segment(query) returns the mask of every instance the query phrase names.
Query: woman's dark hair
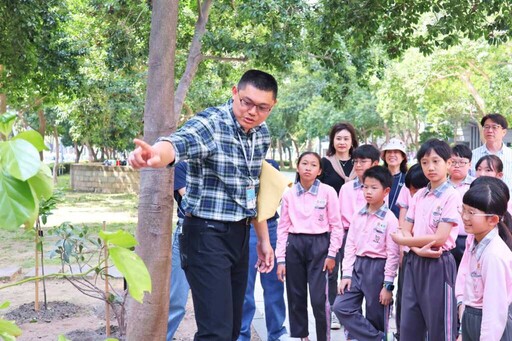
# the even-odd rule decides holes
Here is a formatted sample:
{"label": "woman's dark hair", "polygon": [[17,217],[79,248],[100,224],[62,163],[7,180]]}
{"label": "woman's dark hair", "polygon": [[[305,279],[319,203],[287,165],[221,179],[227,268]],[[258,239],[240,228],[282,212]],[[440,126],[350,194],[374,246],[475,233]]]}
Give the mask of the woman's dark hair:
{"label": "woman's dark hair", "polygon": [[424,174],[420,164],[417,163],[412,166],[411,167],[408,171],[405,177],[405,184],[408,189],[412,188],[411,187],[411,186],[418,190],[419,189],[426,187],[428,185],[429,181]]}
{"label": "woman's dark hair", "polygon": [[[303,152],[299,157],[297,163],[297,169],[303,157],[308,156],[306,155],[311,155],[315,156],[318,160],[318,165],[319,163],[320,170],[322,170],[321,158],[319,154],[315,152],[309,151],[305,151],[307,152]],[[295,182],[299,182],[300,180],[300,176],[297,170],[296,175]]]}
{"label": "woman's dark hair", "polygon": [[416,157],[419,163],[425,155],[429,155],[433,150],[437,154],[446,162],[451,158],[451,149],[449,145],[444,141],[436,138],[432,138],[423,143],[420,148],[418,152]]}
{"label": "woman's dark hair", "polygon": [[346,122],[342,122],[334,125],[331,129],[329,136],[329,144],[327,152],[327,155],[330,156],[334,155],[336,151],[334,145],[334,139],[336,134],[342,130],[346,130],[350,133],[351,137],[351,142],[352,146],[349,150],[349,155],[351,156],[354,149],[358,147],[358,142],[355,129],[350,123]]}
{"label": "woman's dark hair", "polygon": [[501,159],[498,156],[494,155],[485,155],[480,158],[477,162],[475,166],[475,170],[480,166],[483,161],[486,161],[487,165],[495,172],[498,173],[503,172],[503,163]]}
{"label": "woman's dark hair", "polygon": [[[405,174],[408,170],[407,163],[407,155],[401,151],[400,151],[403,157],[403,159],[401,163],[400,164],[400,172]],[[382,158],[384,167],[389,168],[385,158],[386,152],[389,150],[387,150],[383,152],[383,156]]]}
{"label": "woman's dark hair", "polygon": [[469,189],[465,194],[463,198],[463,203],[480,210],[488,214],[496,214],[500,219],[498,225],[499,235],[512,251],[512,218],[510,214],[507,210],[510,195],[508,187],[503,181],[497,178],[487,176],[483,176],[474,180]]}

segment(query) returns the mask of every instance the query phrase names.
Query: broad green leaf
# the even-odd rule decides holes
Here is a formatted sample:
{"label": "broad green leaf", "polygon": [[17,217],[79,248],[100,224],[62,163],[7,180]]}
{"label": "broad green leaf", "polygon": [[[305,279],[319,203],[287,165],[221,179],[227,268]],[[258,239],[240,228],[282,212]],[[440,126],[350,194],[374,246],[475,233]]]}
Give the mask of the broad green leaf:
{"label": "broad green leaf", "polygon": [[33,176],[37,173],[41,166],[38,151],[32,144],[19,138],[18,140],[8,141],[0,143],[0,164],[11,176],[24,181]]}
{"label": "broad green leaf", "polygon": [[21,335],[21,328],[17,327],[15,323],[6,320],[0,319],[0,333],[3,333],[14,336],[18,336]]}
{"label": "broad green leaf", "polygon": [[0,338],[4,341],[16,341],[16,337],[3,332],[0,329]]}
{"label": "broad green leaf", "polygon": [[9,112],[2,115],[0,115],[0,133],[5,134],[3,135],[7,136],[11,133],[13,124],[15,123],[16,115],[17,114],[13,112]]}
{"label": "broad green leaf", "polygon": [[151,280],[150,275],[142,259],[134,252],[122,247],[113,246],[109,250],[110,256],[115,266],[124,276],[128,284],[129,293],[134,299],[140,303],[142,303],[144,292],[151,292]]}
{"label": "broad green leaf", "polygon": [[28,182],[33,192],[35,197],[39,199],[43,198],[47,201],[53,194],[53,189],[54,185],[53,182],[53,178],[49,167],[43,163],[41,163],[41,167],[36,175],[28,179]]}
{"label": "broad green leaf", "polygon": [[0,309],[5,309],[9,307],[10,306],[10,302],[8,301],[6,301],[1,304],[0,305]]}
{"label": "broad green leaf", "polygon": [[137,245],[137,241],[136,241],[135,237],[128,232],[121,230],[115,231],[100,231],[99,236],[107,242],[119,247],[130,248]]}
{"label": "broad green leaf", "polygon": [[58,338],[58,340],[56,341],[71,341],[71,340],[67,338],[63,335],[59,335]]}
{"label": "broad green leaf", "polygon": [[18,227],[36,214],[37,214],[37,202],[33,196],[30,187],[27,182],[21,181],[0,172],[0,228],[4,228],[13,229]]}
{"label": "broad green leaf", "polygon": [[105,341],[118,341],[118,339],[116,338],[109,338],[105,339]]}
{"label": "broad green leaf", "polygon": [[38,151],[49,150],[49,148],[44,144],[44,140],[40,133],[34,130],[29,130],[20,133],[15,136],[14,136],[12,140],[22,139],[27,141],[31,143],[37,150]]}

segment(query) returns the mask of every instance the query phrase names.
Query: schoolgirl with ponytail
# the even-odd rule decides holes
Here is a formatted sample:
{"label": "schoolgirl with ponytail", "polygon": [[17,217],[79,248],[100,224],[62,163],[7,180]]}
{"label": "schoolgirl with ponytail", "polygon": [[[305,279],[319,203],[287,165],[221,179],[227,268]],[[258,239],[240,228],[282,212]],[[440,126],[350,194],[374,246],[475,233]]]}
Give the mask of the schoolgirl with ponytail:
{"label": "schoolgirl with ponytail", "polygon": [[507,186],[500,179],[488,177],[479,177],[463,197],[463,203],[461,214],[465,230],[468,234],[466,247],[456,280],[456,293],[459,306],[459,318],[461,318],[460,335],[464,341],[481,340],[512,340],[512,284],[512,238],[510,222],[510,215],[507,211],[507,203],[510,196]]}

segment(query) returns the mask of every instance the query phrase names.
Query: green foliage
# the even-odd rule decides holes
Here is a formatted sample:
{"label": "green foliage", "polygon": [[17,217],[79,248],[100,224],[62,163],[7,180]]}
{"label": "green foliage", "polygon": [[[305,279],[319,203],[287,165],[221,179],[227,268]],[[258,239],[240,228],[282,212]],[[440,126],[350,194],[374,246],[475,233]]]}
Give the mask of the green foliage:
{"label": "green foliage", "polygon": [[[5,341],[15,341],[17,336],[20,336],[22,332],[20,328],[16,326],[14,322],[9,321],[2,319],[0,319],[0,338],[1,338]],[[0,304],[0,309],[5,309],[9,307],[10,303],[7,301]]]}
{"label": "green foliage", "polygon": [[[39,159],[38,149],[33,145],[35,144],[42,148],[40,139],[35,131],[30,133],[20,134],[10,140],[0,141],[0,227],[11,229],[18,228],[22,223],[29,227],[33,226],[38,214],[38,206],[41,199],[48,199],[53,194],[53,183],[48,167],[43,164]],[[4,118],[4,127],[12,127],[15,117],[11,115],[9,119],[5,119],[5,115],[0,117],[0,119]]]}

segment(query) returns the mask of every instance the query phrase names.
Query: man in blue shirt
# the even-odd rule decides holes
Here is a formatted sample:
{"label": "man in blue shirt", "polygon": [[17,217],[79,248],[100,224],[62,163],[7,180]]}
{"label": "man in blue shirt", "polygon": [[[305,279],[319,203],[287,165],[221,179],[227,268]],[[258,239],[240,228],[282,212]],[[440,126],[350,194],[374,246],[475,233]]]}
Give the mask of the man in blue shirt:
{"label": "man in blue shirt", "polygon": [[183,224],[183,233],[180,242],[182,267],[186,274],[192,293],[198,330],[194,340],[236,340],[240,331],[242,308],[247,281],[249,227],[252,221],[259,241],[257,266],[261,272],[269,272],[273,268],[274,256],[270,242],[266,222],[258,223],[256,219],[256,197],[259,187],[259,177],[263,160],[270,145],[270,136],[265,122],[277,100],[277,82],[270,74],[257,70],[249,70],[241,78],[237,86],[232,87],[232,98],[226,103],[218,107],[209,108],[198,114],[172,135],[161,138],[152,146],[138,139],[133,140],[138,147],[129,155],[129,163],[133,168],[150,167],[164,167],[185,159],[189,160],[186,194],[182,203],[186,214]]}

